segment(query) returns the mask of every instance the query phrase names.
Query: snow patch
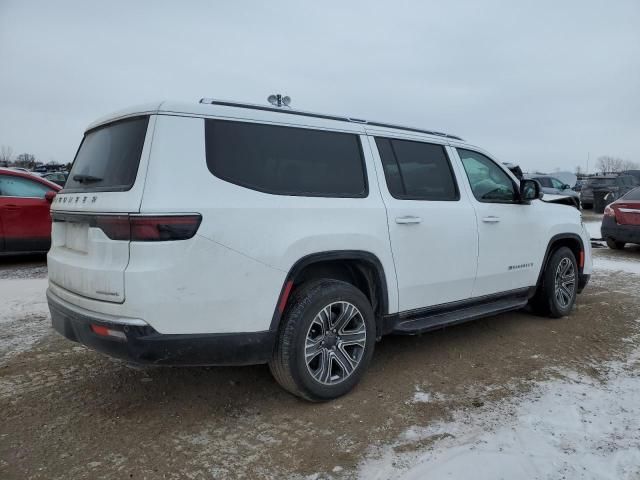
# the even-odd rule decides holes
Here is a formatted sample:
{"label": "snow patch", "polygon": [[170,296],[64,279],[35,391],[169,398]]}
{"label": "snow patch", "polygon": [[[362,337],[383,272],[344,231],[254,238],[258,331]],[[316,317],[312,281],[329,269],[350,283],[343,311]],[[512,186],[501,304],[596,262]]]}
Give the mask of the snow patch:
{"label": "snow patch", "polygon": [[4,279],[0,280],[0,323],[4,323],[16,320],[23,317],[28,314],[48,315],[48,308],[46,298],[46,292],[48,280],[45,278],[39,278],[35,279]]}
{"label": "snow patch", "polygon": [[29,279],[0,279],[0,326],[0,360],[5,361],[10,357],[27,350],[36,342],[50,331],[49,313],[46,298],[47,278],[33,278]]}
{"label": "snow patch", "polygon": [[360,468],[359,479],[401,479],[446,478],[450,479],[555,478],[622,479],[640,477],[640,395],[640,377],[638,373],[640,351],[636,351],[627,362],[614,362],[604,365],[605,382],[574,372],[565,372],[562,379],[539,383],[531,392],[520,399],[505,401],[475,410],[459,411],[453,414],[454,421],[437,423],[424,427],[413,427],[400,436],[400,442],[415,441],[417,448],[413,453],[398,453],[392,446],[383,448],[378,457],[367,460]]}
{"label": "snow patch", "polygon": [[414,403],[427,403],[431,401],[431,397],[430,393],[421,391],[416,391],[414,394],[412,401]]}
{"label": "snow patch", "polygon": [[625,260],[621,260],[604,257],[601,255],[594,255],[593,260],[594,271],[602,270],[613,271],[620,271],[633,274],[640,275],[640,260],[634,260],[632,257]]}
{"label": "snow patch", "polygon": [[601,226],[602,222],[603,221],[600,220],[596,221],[590,221],[584,222],[584,224],[589,234],[591,239],[600,239],[602,238],[601,231]]}

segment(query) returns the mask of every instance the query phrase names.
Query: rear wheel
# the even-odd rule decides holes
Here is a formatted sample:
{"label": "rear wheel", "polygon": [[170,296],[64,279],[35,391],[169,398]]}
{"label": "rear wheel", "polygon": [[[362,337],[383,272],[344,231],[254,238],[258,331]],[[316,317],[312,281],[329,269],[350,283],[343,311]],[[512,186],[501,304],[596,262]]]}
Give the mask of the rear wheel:
{"label": "rear wheel", "polygon": [[617,241],[612,238],[607,238],[606,241],[608,247],[612,249],[622,249],[624,248],[626,244],[625,242]]}
{"label": "rear wheel", "polygon": [[561,247],[552,254],[546,266],[542,276],[542,282],[531,302],[531,307],[536,313],[554,318],[558,318],[568,315],[571,311],[575,302],[577,293],[577,277],[578,271],[576,259],[572,251],[566,247]]}
{"label": "rear wheel", "polygon": [[333,280],[319,280],[303,285],[292,294],[282,321],[275,350],[269,365],[271,372],[280,385],[293,394],[312,401],[326,401],[346,394],[357,384],[363,375],[373,354],[375,339],[375,325],[374,316],[370,303],[364,294],[349,283]]}

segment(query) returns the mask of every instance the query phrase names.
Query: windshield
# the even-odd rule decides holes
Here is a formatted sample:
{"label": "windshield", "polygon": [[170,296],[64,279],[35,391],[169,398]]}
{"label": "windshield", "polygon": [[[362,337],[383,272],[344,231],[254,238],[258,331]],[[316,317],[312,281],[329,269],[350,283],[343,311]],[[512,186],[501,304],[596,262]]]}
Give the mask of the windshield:
{"label": "windshield", "polygon": [[65,186],[65,192],[110,191],[125,191],[130,189],[134,184],[144,143],[149,117],[143,116],[116,122],[97,128],[86,133],[78,151]]}

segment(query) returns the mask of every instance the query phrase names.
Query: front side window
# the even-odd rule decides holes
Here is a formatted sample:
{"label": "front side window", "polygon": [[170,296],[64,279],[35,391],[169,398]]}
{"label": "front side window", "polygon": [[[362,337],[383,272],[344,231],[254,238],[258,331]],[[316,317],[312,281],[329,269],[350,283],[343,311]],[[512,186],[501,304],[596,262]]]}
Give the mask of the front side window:
{"label": "front side window", "polygon": [[457,187],[449,160],[442,145],[420,142],[376,137],[376,142],[381,158],[388,188],[390,193],[394,198],[401,199],[441,201],[454,201],[459,199]]}
{"label": "front side window", "polygon": [[497,164],[484,155],[474,151],[458,148],[457,150],[460,157],[469,180],[472,191],[476,199],[481,202],[494,203],[514,203],[518,199],[513,181]]}
{"label": "front side window", "polygon": [[368,194],[364,160],[358,136],[353,134],[251,123],[205,119],[205,142],[207,167],[213,175],[231,183],[262,192],[281,195],[361,198]]}
{"label": "front side window", "polygon": [[0,196],[31,198],[44,198],[46,193],[50,189],[46,186],[40,183],[21,177],[9,175],[0,175]]}

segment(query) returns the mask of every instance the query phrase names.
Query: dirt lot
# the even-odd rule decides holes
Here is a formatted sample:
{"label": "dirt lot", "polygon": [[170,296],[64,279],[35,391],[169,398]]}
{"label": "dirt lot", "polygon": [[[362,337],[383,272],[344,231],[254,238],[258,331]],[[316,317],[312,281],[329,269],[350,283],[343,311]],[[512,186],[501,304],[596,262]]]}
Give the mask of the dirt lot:
{"label": "dirt lot", "polygon": [[[450,417],[453,411],[479,409],[489,401],[524,394],[535,381],[555,375],[558,366],[599,378],[602,361],[624,358],[635,347],[640,315],[640,278],[622,266],[640,267],[640,247],[627,247],[623,252],[595,248],[597,270],[571,317],[555,320],[536,317],[524,312],[510,313],[416,337],[386,337],[377,346],[372,367],[360,386],[349,396],[327,404],[309,404],[287,394],[273,381],[266,366],[235,368],[135,368],[93,352],[64,339],[50,329],[46,312],[38,311],[4,323],[0,338],[0,479],[133,478],[281,478],[288,475],[316,478],[351,478],[364,457],[375,451],[375,447],[395,442],[398,453],[426,448],[425,441],[397,443],[398,436],[410,426],[422,426]],[[47,276],[42,259],[0,260],[0,286],[14,278]],[[430,402],[415,402],[416,391],[429,391]]]}

